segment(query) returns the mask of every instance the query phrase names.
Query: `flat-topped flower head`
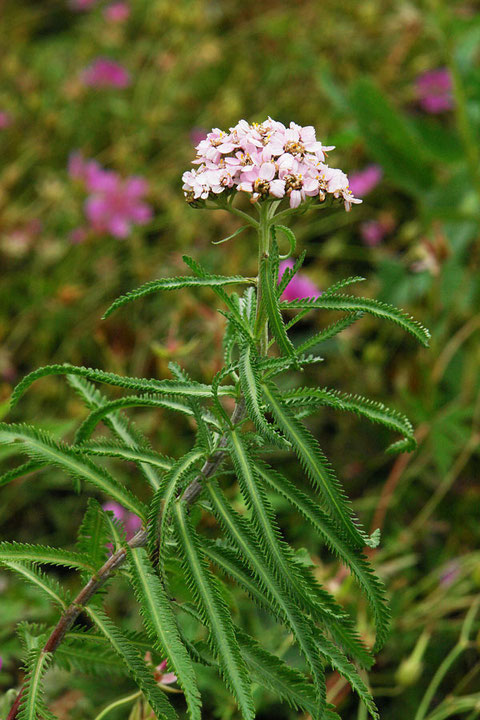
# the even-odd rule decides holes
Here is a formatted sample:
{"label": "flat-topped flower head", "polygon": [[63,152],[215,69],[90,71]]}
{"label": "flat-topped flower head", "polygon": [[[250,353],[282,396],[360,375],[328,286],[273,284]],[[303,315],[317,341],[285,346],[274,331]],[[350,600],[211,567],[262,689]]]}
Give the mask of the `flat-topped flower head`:
{"label": "flat-topped flower head", "polygon": [[311,197],[323,202],[327,196],[341,199],[347,211],[356,203],[361,203],[350,190],[347,176],[340,169],[330,168],[326,163],[327,154],[334,146],[325,146],[318,140],[313,126],[303,127],[292,122],[288,126],[269,118],[262,123],[249,124],[245,119],[225,132],[215,127],[196,147],[197,155],[193,162],[196,168],[186,172],[182,175],[184,195],[189,203],[195,204],[203,200],[214,199],[222,193],[243,192],[249,194],[252,203],[267,200],[287,200],[291,208],[296,208]]}

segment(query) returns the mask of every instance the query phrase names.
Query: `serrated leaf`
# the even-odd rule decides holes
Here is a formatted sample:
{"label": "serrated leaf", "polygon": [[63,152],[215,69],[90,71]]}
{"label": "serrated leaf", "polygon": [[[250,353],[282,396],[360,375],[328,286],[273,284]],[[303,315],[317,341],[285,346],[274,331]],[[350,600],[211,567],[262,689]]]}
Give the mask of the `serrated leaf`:
{"label": "serrated leaf", "polygon": [[430,333],[417,321],[403,311],[389,304],[372,299],[340,294],[323,297],[296,300],[280,303],[281,308],[293,310],[298,309],[318,309],[344,311],[349,313],[358,312],[365,312],[379,318],[388,320],[398,325],[411,334],[426,348],[429,344]]}
{"label": "serrated leaf", "polygon": [[289,445],[274,428],[267,421],[260,406],[261,392],[260,378],[255,364],[253,350],[250,345],[245,345],[240,349],[239,370],[240,386],[244,396],[248,414],[260,435],[273,444],[283,448]]}
{"label": "serrated leaf", "polygon": [[46,461],[61,468],[74,478],[87,481],[145,520],[146,511],[144,506],[130,491],[123,487],[103,468],[98,467],[90,459],[80,456],[64,443],[58,443],[50,434],[25,425],[6,424],[0,423],[0,443],[21,442],[26,452],[32,459]]}
{"label": "serrated leaf", "polygon": [[299,355],[305,352],[313,347],[334,337],[341,332],[352,325],[355,322],[362,317],[363,313],[351,313],[335,323],[331,324],[302,343],[297,349]]}
{"label": "serrated leaf", "polygon": [[107,318],[117,309],[137,299],[150,294],[162,291],[175,290],[190,287],[209,287],[224,286],[238,284],[252,284],[255,280],[237,275],[229,276],[209,275],[205,277],[186,276],[154,280],[146,283],[135,290],[131,291],[116,299],[103,315],[103,319]]}
{"label": "serrated leaf", "polygon": [[10,542],[0,542],[0,563],[7,561],[16,561],[38,563],[70,568],[71,569],[80,569],[94,572],[95,569],[89,560],[88,556],[74,552],[42,545],[36,545],[24,543]]}
{"label": "serrated leaf", "polygon": [[200,696],[193,664],[181,639],[176,618],[173,612],[170,600],[159,578],[155,574],[144,548],[128,549],[130,566],[135,594],[139,603],[147,632],[156,646],[156,649],[167,657],[173,669],[184,692],[188,707],[191,720],[200,720],[201,716],[200,708],[201,704]]}
{"label": "serrated leaf", "polygon": [[169,471],[175,461],[171,458],[160,454],[152,450],[138,448],[126,446],[116,441],[101,440],[82,443],[82,445],[74,448],[75,452],[89,456],[109,457],[121,459],[153,466],[163,471]]}
{"label": "serrated leaf", "polygon": [[5,567],[15,572],[35,587],[41,590],[48,599],[58,605],[62,610],[66,610],[69,600],[68,596],[56,581],[46,575],[33,564],[16,561],[7,561],[5,560],[0,563]]}
{"label": "serrated leaf", "polygon": [[23,689],[18,715],[19,720],[37,720],[39,716],[50,719],[54,717],[52,713],[45,707],[43,696],[44,692],[43,685],[43,677],[48,668],[51,663],[52,657],[52,653],[46,653],[40,648],[31,651],[28,656],[26,663],[26,678]]}
{"label": "serrated leaf", "polygon": [[[112,432],[117,437],[126,445],[133,448],[151,448],[145,437],[132,422],[129,422],[125,415],[120,412],[114,412],[103,418],[103,422]],[[70,385],[74,389],[90,410],[104,406],[107,401],[100,391],[88,381],[79,376],[67,375],[67,380]],[[137,466],[140,472],[155,491],[159,485],[159,480],[156,471],[149,463],[138,462]]]}
{"label": "serrated leaf", "polygon": [[[289,594],[284,591],[265,559],[263,551],[257,538],[250,529],[246,521],[227,503],[215,481],[208,481],[206,485],[209,499],[212,504],[214,513],[240,553],[240,557],[248,563],[250,571],[255,576],[257,587],[254,592],[253,598],[261,591],[261,603],[268,606],[273,601],[275,617],[282,617],[291,629],[298,644],[309,666],[314,681],[318,712],[315,717],[321,718],[325,705],[326,691],[323,667],[323,663],[313,639],[309,618],[306,614],[299,611]],[[222,548],[217,548],[220,553]]]}
{"label": "serrated leaf", "polygon": [[114,650],[124,662],[129,673],[145,696],[159,720],[177,720],[177,714],[165,695],[154,681],[153,674],[148,668],[128,638],[124,636],[116,626],[101,609],[88,606],[84,609],[96,625],[109,641]]}
{"label": "serrated leaf", "polygon": [[352,276],[347,278],[346,278],[339,281],[322,292],[322,297],[324,298],[334,294],[338,292],[344,288],[356,283],[365,281],[365,278],[358,276]]}
{"label": "serrated leaf", "polygon": [[107,552],[107,542],[108,538],[105,515],[101,506],[95,499],[89,497],[87,508],[78,531],[77,542],[77,549],[81,554],[85,555],[90,559],[95,571],[101,567],[106,560]]}
{"label": "serrated leaf", "polygon": [[415,450],[416,444],[411,423],[403,414],[386,406],[380,402],[374,401],[359,395],[346,394],[327,388],[300,388],[281,394],[287,405],[291,407],[302,406],[304,401],[312,408],[320,406],[327,406],[336,409],[353,413],[366,418],[372,422],[380,424],[404,436],[406,446],[411,451]]}
{"label": "serrated leaf", "polygon": [[[149,392],[166,395],[177,395],[187,397],[211,398],[211,386],[196,382],[183,383],[177,381],[148,379],[122,376],[100,370],[64,364],[47,366],[37,369],[29,374],[15,387],[11,397],[11,406],[15,405],[21,396],[34,381],[49,375],[77,375],[93,381],[107,384],[113,386],[149,393]],[[220,394],[231,395],[234,389],[227,386],[222,386]]]}
{"label": "serrated leaf", "polygon": [[305,259],[306,255],[306,250],[304,250],[297,259],[294,263],[292,268],[287,267],[284,272],[277,286],[277,296],[280,298],[288,285],[293,278],[300,269]]}
{"label": "serrated leaf", "polygon": [[291,548],[283,540],[271,507],[255,469],[253,459],[244,444],[241,437],[236,431],[231,431],[228,446],[246,505],[252,510],[251,522],[270,568],[280,584],[300,608],[322,621],[326,615],[343,616],[342,608],[336,607],[333,598],[320,588],[305,568],[298,563]]}
{"label": "serrated leaf", "polygon": [[199,539],[186,514],[185,504],[179,500],[174,506],[174,524],[176,535],[181,551],[182,562],[188,585],[199,607],[200,613],[210,632],[209,636],[211,648],[220,663],[225,681],[236,698],[242,714],[246,720],[253,720],[255,716],[248,674],[235,637],[233,626],[228,609],[222,596],[218,580],[212,575],[200,546]]}
{"label": "serrated leaf", "polygon": [[163,555],[166,546],[167,534],[173,506],[176,499],[180,483],[184,477],[194,469],[196,464],[204,457],[204,452],[199,448],[195,448],[175,462],[170,470],[162,480],[160,487],[156,492],[151,503],[149,518],[149,545],[153,553],[156,548],[160,548],[160,553]]}
{"label": "serrated leaf", "polygon": [[[271,256],[262,258],[260,265],[260,273],[262,297],[262,301],[268,318],[270,328],[281,351],[285,355],[292,358],[296,356],[295,349],[289,338],[281,315],[279,301],[277,295],[277,278],[274,274],[275,258]],[[272,253],[276,252],[272,247]]]}
{"label": "serrated leaf", "polygon": [[313,436],[284,403],[272,384],[264,384],[263,391],[267,402],[278,424],[291,443],[294,451],[307,475],[313,484],[320,492],[325,503],[331,514],[333,520],[345,538],[348,538],[354,547],[362,547],[373,542],[357,525],[353,518],[353,513],[345,493],[328,461]]}
{"label": "serrated leaf", "polygon": [[8,471],[0,476],[0,487],[20,478],[45,468],[49,464],[44,461],[29,461]]}
{"label": "serrated leaf", "polygon": [[282,474],[260,461],[256,461],[256,468],[263,480],[289,501],[292,506],[303,516],[326,541],[329,547],[351,570],[357,579],[369,602],[373,612],[377,628],[377,636],[374,650],[378,651],[384,643],[389,631],[390,615],[386,601],[385,590],[382,583],[374,573],[365,556],[357,550],[352,549],[339,532],[328,516],[318,507],[317,503],[305,494]]}

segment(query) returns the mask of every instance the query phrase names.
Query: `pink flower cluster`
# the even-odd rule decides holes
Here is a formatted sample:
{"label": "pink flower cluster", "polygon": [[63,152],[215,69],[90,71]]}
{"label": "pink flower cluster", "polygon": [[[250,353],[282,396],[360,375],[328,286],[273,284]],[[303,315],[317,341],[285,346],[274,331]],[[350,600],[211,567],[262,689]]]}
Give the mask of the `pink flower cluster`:
{"label": "pink flower cluster", "polygon": [[280,122],[270,118],[262,123],[250,124],[244,119],[226,133],[215,127],[196,147],[197,156],[193,163],[199,167],[184,173],[182,178],[185,197],[191,203],[216,196],[226,190],[247,192],[251,197],[251,203],[264,199],[281,199],[287,196],[291,208],[296,208],[308,198],[317,197],[321,203],[328,194],[343,200],[346,211],[350,210],[352,204],[362,202],[350,192],[348,177],[339,169],[331,168],[325,164],[326,153],[334,147],[323,146],[316,138],[314,126],[303,127],[291,122],[288,128]]}
{"label": "pink flower cluster", "polygon": [[128,236],[134,224],[144,225],[152,218],[152,208],[142,200],[148,190],[148,185],[144,178],[137,176],[131,176],[125,179],[113,171],[105,170],[96,161],[84,159],[81,153],[76,152],[70,156],[68,169],[71,177],[82,182],[89,193],[88,197],[85,203],[85,213],[91,228],[98,233],[107,233],[119,238],[124,238]]}

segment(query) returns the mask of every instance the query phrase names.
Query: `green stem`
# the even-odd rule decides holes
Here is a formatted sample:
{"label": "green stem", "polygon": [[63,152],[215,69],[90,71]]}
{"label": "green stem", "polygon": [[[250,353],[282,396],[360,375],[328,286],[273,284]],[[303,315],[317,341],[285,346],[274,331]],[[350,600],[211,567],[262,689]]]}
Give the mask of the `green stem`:
{"label": "green stem", "polygon": [[113,702],[105,708],[96,716],[95,720],[101,720],[112,710],[123,705],[125,705],[141,697],[143,692],[138,691],[127,696],[120,698]]}
{"label": "green stem", "polygon": [[423,697],[416,714],[414,720],[424,720],[434,696],[444,677],[457,659],[464,651],[468,647],[469,641],[469,637],[480,602],[480,601],[473,604],[469,610],[464,621],[459,639],[457,643],[439,666],[430,683]]}
{"label": "green stem", "polygon": [[260,269],[262,261],[269,256],[270,240],[271,212],[275,210],[275,206],[272,208],[266,204],[259,207],[260,219],[258,225],[258,272],[257,295],[257,322],[259,323],[260,335],[260,355],[266,355],[268,346],[268,322],[263,307],[263,292]]}

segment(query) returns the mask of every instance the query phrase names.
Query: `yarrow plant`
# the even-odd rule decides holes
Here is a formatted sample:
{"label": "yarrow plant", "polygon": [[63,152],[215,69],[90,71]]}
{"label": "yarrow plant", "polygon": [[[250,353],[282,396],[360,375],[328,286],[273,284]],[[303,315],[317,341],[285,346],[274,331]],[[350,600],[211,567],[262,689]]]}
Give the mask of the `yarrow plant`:
{"label": "yarrow plant", "polygon": [[[175,363],[168,379],[125,377],[107,371],[64,364],[40,368],[23,379],[12,393],[14,405],[36,379],[63,374],[89,410],[72,443],[58,442],[53,435],[28,425],[0,424],[0,440],[25,452],[30,460],[0,478],[1,485],[51,464],[63,469],[79,490],[85,482],[106,504],[91,498],[74,551],[8,542],[0,544],[0,563],[32,583],[60,608],[60,618],[53,629],[25,623],[19,628],[28,650],[25,661],[26,680],[8,714],[8,720],[52,717],[43,695],[43,677],[53,663],[103,674],[113,662],[137,685],[137,692],[116,700],[98,715],[141,698],[134,717],[174,719],[177,713],[166,694],[168,683],[176,681],[184,696],[189,719],[201,719],[201,690],[197,665],[203,665],[220,675],[246,720],[256,717],[251,685],[258,684],[316,720],[339,720],[334,708],[327,702],[325,674],[331,667],[346,679],[374,719],[379,715],[363,677],[388,635],[389,615],[384,589],[363,552],[379,543],[379,533],[368,536],[355,516],[341,484],[304,419],[325,407],[355,413],[400,435],[390,452],[411,451],[416,447],[412,428],[405,416],[371,400],[322,387],[296,386],[282,377],[321,360],[320,347],[367,313],[394,322],[427,346],[428,331],[402,311],[384,303],[342,292],[344,288],[362,278],[349,278],[321,292],[312,287],[287,293],[298,276],[305,252],[292,262],[296,247],[295,235],[283,220],[303,210],[355,204],[345,173],[325,165],[325,149],[311,127],[286,126],[272,120],[252,125],[243,120],[226,133],[214,129],[198,146],[197,169],[184,174],[184,193],[193,206],[226,210],[246,223],[233,234],[247,229],[257,237],[259,265],[256,277],[213,274],[192,257],[183,258],[191,273],[152,281],[116,300],[104,315],[108,316],[130,302],[153,293],[209,287],[221,302],[225,323],[223,365],[209,384],[193,379]],[[351,572],[368,601],[377,636],[372,649],[360,635],[352,618],[316,578],[311,568],[283,537],[271,502],[278,494]],[[132,407],[160,408],[195,420],[195,434],[190,451],[172,459],[154,447],[124,413]],[[253,637],[238,621],[229,605],[225,583],[235,583],[296,642],[301,659],[294,667],[264,646],[264,637]],[[127,578],[138,605],[144,630],[133,633],[108,616],[103,607],[106,586],[119,574]],[[308,311],[338,311],[342,317],[296,345],[289,331]],[[149,490],[139,497],[102,464],[104,457],[133,464]],[[38,566],[51,564],[78,570],[82,587],[73,599]],[[297,459],[298,469],[292,481],[277,466],[286,453]],[[123,389],[129,393],[112,400],[99,391],[96,382]],[[129,540],[121,521],[136,516],[142,525]],[[235,203],[243,192],[251,199],[248,212]],[[281,256],[278,241],[287,239],[289,251]],[[96,431],[100,421],[110,433],[105,437]],[[238,488],[243,503],[229,499]],[[309,481],[311,491],[302,488],[302,475]],[[208,535],[201,520],[208,517]],[[240,295],[231,287],[246,287]],[[75,625],[83,612],[83,625]]]}

